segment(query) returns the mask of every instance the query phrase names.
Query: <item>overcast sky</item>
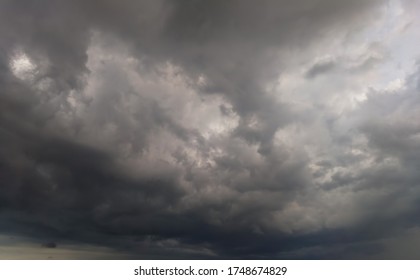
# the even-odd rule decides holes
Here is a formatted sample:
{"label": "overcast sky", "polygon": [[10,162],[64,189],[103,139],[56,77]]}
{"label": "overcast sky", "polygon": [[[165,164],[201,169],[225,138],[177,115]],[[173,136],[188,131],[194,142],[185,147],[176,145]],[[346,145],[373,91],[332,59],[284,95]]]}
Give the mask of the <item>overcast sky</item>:
{"label": "overcast sky", "polygon": [[178,258],[335,259],[420,259],[420,0],[414,0],[206,0],[119,0],[48,0],[32,1],[0,0],[0,258],[65,258],[174,259]]}

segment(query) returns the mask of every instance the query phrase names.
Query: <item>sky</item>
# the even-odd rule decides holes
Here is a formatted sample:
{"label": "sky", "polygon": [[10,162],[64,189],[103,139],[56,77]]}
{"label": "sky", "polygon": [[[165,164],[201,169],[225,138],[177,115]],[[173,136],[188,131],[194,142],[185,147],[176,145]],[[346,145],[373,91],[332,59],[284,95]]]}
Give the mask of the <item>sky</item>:
{"label": "sky", "polygon": [[213,0],[154,0],[146,1],[124,0],[54,0],[26,1],[0,0],[0,259],[420,259],[420,0],[414,0]]}

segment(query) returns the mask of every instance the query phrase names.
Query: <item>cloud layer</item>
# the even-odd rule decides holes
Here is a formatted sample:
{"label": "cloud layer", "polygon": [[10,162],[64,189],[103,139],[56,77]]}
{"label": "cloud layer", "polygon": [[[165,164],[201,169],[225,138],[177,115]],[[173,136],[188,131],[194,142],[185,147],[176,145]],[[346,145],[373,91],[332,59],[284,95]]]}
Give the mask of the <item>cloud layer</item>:
{"label": "cloud layer", "polygon": [[[418,171],[420,164],[420,68],[418,51],[414,46],[419,37],[418,3],[414,1],[341,1],[332,0],[264,1],[39,1],[35,3],[0,0],[0,234],[16,237],[22,242],[2,242],[7,246],[32,243],[65,245],[58,258],[89,258],[101,255],[105,258],[232,258],[419,258],[414,250],[404,253],[396,248],[407,246],[405,241],[418,239],[420,186]],[[33,256],[33,248],[29,245],[28,256]]]}

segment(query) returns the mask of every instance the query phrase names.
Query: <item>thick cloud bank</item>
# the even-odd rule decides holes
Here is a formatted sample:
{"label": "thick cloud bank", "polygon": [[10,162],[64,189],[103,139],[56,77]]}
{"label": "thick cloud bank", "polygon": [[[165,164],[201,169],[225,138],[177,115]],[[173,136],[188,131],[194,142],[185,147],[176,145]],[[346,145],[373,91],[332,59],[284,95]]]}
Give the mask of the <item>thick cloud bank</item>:
{"label": "thick cloud bank", "polygon": [[375,1],[300,0],[288,1],[165,1],[94,1],[26,1],[0,0],[0,238],[1,258],[43,258],[52,254],[57,258],[368,258],[420,258],[420,103],[420,54],[416,46],[420,38],[419,1]]}

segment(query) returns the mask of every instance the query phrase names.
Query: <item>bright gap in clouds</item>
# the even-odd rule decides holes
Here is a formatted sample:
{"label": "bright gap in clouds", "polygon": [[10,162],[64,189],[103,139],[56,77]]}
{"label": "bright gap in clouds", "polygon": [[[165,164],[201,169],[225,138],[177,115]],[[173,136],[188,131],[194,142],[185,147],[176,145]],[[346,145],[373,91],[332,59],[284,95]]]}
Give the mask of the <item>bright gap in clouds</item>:
{"label": "bright gap in clouds", "polygon": [[11,60],[10,61],[10,66],[13,73],[16,77],[22,80],[28,80],[32,79],[34,75],[34,71],[36,70],[36,66],[26,54],[22,52],[17,52],[17,54],[13,56]]}

